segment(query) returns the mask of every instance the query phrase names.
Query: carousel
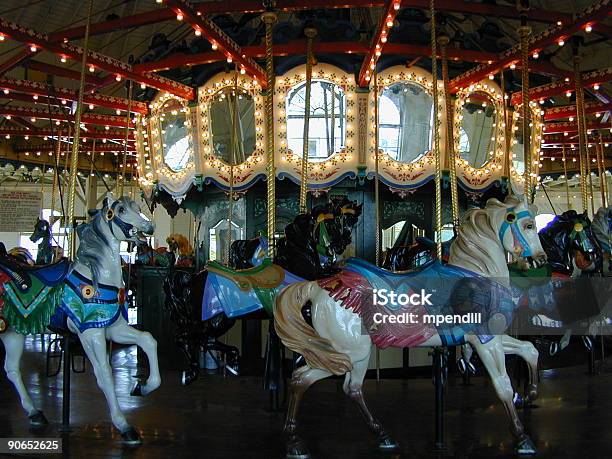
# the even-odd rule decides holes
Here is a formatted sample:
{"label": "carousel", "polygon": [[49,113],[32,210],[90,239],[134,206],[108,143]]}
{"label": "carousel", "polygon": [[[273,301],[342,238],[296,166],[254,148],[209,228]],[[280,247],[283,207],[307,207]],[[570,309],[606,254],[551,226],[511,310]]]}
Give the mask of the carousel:
{"label": "carousel", "polygon": [[607,455],[612,444],[609,388],[612,372],[606,362],[612,331],[612,209],[609,205],[612,117],[610,46],[612,4],[607,0],[551,1],[248,1],[51,2],[6,0],[0,8],[0,329],[6,376],[0,382],[0,453],[165,457],[169,455],[227,457],[408,457],[536,455],[597,457]]}

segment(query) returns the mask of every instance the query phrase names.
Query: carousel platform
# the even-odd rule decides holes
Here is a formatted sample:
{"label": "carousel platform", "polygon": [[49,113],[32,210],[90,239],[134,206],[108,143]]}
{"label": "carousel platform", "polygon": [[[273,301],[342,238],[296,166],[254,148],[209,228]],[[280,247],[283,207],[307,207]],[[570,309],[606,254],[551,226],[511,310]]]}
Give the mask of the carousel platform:
{"label": "carousel platform", "polygon": [[[72,380],[72,432],[64,438],[64,457],[86,458],[239,458],[283,458],[281,434],[284,414],[269,412],[269,400],[258,378],[207,375],[186,388],[178,386],[179,372],[164,371],[162,388],[146,399],[128,396],[137,372],[135,347],[115,349],[112,359],[119,401],[128,419],[142,434],[144,444],[136,449],[121,446],[119,435],[112,429],[103,395],[98,389],[90,366],[85,374],[74,374]],[[400,453],[392,456],[380,454],[352,402],[341,393],[340,380],[323,380],[307,392],[301,413],[301,430],[314,458],[439,457],[515,457],[502,407],[497,400],[488,378],[476,376],[468,387],[452,376],[447,391],[446,422],[446,451],[437,454],[432,451],[434,428],[434,392],[430,378],[398,380],[366,380],[365,391],[371,409],[401,446]],[[586,365],[543,371],[540,397],[535,408],[520,414],[539,451],[538,457],[606,457],[612,448],[612,397],[612,361],[602,366],[600,374],[592,376],[586,375]],[[43,409],[51,424],[41,430],[31,431],[14,392],[5,376],[0,379],[0,437],[60,437],[58,430],[61,419],[61,374],[53,378],[46,378],[44,354],[40,352],[40,341],[29,338],[23,361],[24,378],[36,404]]]}

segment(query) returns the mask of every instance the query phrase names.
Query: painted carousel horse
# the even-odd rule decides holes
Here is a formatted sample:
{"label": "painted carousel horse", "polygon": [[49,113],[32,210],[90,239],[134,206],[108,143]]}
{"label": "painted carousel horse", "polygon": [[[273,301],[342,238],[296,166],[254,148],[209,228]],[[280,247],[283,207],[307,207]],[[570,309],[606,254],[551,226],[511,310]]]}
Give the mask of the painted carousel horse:
{"label": "painted carousel horse", "polygon": [[[518,453],[535,454],[535,447],[525,431],[513,403],[513,388],[505,367],[504,344],[519,341],[502,334],[511,322],[515,306],[511,299],[509,274],[506,262],[506,252],[528,259],[539,266],[546,261],[537,233],[533,214],[525,202],[509,196],[504,204],[491,198],[484,209],[472,209],[465,214],[452,248],[447,266],[436,262],[421,270],[411,273],[390,273],[358,259],[348,259],[344,271],[326,279],[294,283],[280,292],[276,299],[274,313],[276,330],[284,345],[305,357],[306,364],[294,371],[291,386],[291,397],[284,431],[287,438],[287,457],[309,458],[308,451],[296,432],[298,407],[304,392],[316,381],[334,375],[345,375],[344,391],[358,405],[369,427],[378,438],[380,450],[396,449],[397,445],[370,412],[363,398],[362,387],[373,343],[382,347],[452,346],[470,343],[481,358],[509,417],[512,431],[518,442]],[[436,325],[424,320],[411,324],[376,323],[376,314],[413,313],[422,317],[429,313],[450,314],[473,309],[475,305],[482,314],[481,323]],[[399,308],[374,305],[373,290],[388,286],[407,293],[436,288],[433,306],[425,306],[427,302],[418,300],[416,305]],[[533,374],[528,392],[533,399],[537,396],[537,381]],[[537,350],[533,357],[537,366]]]}
{"label": "painted carousel horse", "polygon": [[124,289],[119,248],[122,241],[145,242],[145,235],[152,235],[155,226],[140,212],[139,206],[127,196],[116,200],[107,196],[101,210],[90,211],[91,221],[76,228],[80,242],[75,260],[72,264],[66,259],[50,265],[31,267],[19,263],[10,257],[0,255],[0,338],[4,344],[6,353],[5,368],[9,379],[14,385],[21,399],[21,404],[29,416],[32,424],[43,424],[47,422],[43,414],[36,409],[24,385],[20,370],[20,360],[23,352],[25,335],[42,333],[50,323],[56,328],[65,327],[78,336],[93,367],[97,382],[106,397],[113,425],[121,432],[124,443],[138,445],[141,441],[138,432],[130,425],[121,411],[115,391],[112,371],[105,341],[140,346],[147,355],[151,374],[145,383],[137,383],[131,395],[146,395],[158,388],[161,382],[158,365],[156,342],[149,333],[136,330],[128,325],[124,305]]}
{"label": "painted carousel horse", "polygon": [[271,317],[274,297],[281,288],[293,282],[321,277],[332,272],[333,266],[330,261],[340,255],[351,242],[351,233],[361,213],[362,206],[344,199],[341,203],[317,206],[308,214],[298,215],[287,228],[285,238],[279,241],[277,263],[273,264],[267,257],[267,240],[261,237],[250,241],[235,241],[230,256],[234,269],[217,262],[209,262],[204,270],[194,275],[184,270],[171,270],[164,284],[166,299],[165,305],[177,329],[175,338],[178,346],[184,353],[189,363],[189,369],[182,373],[182,385],[188,385],[199,377],[199,353],[202,348],[206,351],[218,351],[226,356],[226,368],[237,374],[239,352],[237,348],[222,343],[217,339],[224,335],[234,324],[237,318],[255,318],[266,319]]}
{"label": "painted carousel horse", "polygon": [[55,255],[56,251],[52,244],[52,235],[51,226],[47,220],[41,219],[39,218],[35,226],[33,233],[30,237],[30,240],[35,243],[39,241],[38,247],[38,251],[36,259],[36,264],[40,265],[43,264],[49,264],[55,261]]}

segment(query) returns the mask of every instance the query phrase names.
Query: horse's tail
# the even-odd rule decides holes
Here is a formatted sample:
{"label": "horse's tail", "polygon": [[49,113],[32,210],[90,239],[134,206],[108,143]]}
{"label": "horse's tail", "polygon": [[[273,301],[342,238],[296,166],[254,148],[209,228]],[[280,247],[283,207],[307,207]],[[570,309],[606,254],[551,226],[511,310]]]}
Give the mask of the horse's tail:
{"label": "horse's tail", "polygon": [[314,301],[320,288],[316,282],[305,281],[292,284],[283,290],[276,298],[274,310],[275,329],[282,342],[290,349],[302,355],[309,367],[326,370],[336,375],[342,375],[352,370],[352,363],[347,355],[337,351],[329,340],[320,336],[314,328],[308,324],[302,314],[302,308],[309,300],[314,306]]}

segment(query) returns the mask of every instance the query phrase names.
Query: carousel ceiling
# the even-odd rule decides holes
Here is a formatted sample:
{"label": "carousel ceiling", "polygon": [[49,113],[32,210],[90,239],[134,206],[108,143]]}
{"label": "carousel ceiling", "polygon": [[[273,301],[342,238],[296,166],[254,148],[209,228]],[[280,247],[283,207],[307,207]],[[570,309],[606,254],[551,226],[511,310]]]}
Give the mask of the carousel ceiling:
{"label": "carousel ceiling", "polygon": [[[197,99],[197,89],[220,73],[238,67],[265,87],[262,11],[264,2],[248,0],[193,2],[178,0],[98,0],[93,2],[86,88],[83,122],[86,150],[96,141],[98,151],[136,156],[133,130],[126,136],[126,126],[134,127],[125,110],[146,114],[159,93],[169,93],[187,101]],[[52,136],[75,120],[69,107],[76,101],[80,75],[80,59],[89,1],[4,0],[0,10],[0,133],[19,153],[31,146],[39,154],[51,149]],[[274,5],[279,17],[274,29],[275,71],[280,76],[303,64],[306,45],[304,29],[312,26],[318,30],[313,53],[320,64],[336,67],[353,80],[355,88],[369,86],[371,65],[381,72],[394,67],[431,69],[429,1],[331,0],[277,0]],[[527,20],[533,31],[530,63],[530,98],[538,101],[544,118],[542,149],[548,157],[559,156],[565,144],[569,155],[577,142],[573,82],[573,47],[578,46],[580,52],[589,129],[610,137],[610,43],[612,7],[608,1],[581,0],[555,1],[532,1]],[[491,78],[500,86],[499,71],[504,70],[504,89],[514,104],[520,103],[519,15],[514,1],[437,0],[436,4],[438,28],[450,37],[448,56],[452,92]],[[132,99],[129,103],[126,81],[134,81]]]}

